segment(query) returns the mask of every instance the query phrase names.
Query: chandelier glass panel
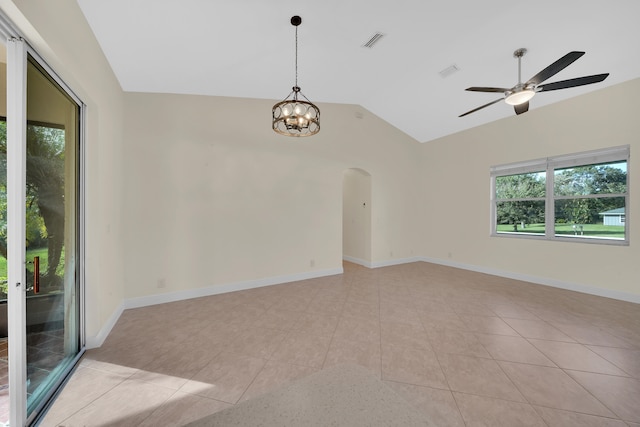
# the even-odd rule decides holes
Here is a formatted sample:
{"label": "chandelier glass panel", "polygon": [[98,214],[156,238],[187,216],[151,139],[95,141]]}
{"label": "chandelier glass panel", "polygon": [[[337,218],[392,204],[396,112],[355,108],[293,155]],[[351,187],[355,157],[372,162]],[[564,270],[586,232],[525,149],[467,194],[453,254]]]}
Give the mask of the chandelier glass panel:
{"label": "chandelier glass panel", "polygon": [[272,126],[274,131],[285,136],[301,137],[314,135],[320,131],[320,109],[306,98],[298,85],[298,68],[297,64],[298,56],[298,27],[302,21],[301,17],[294,15],[291,19],[291,23],[295,28],[295,83],[290,94],[282,101],[274,105],[272,111]]}

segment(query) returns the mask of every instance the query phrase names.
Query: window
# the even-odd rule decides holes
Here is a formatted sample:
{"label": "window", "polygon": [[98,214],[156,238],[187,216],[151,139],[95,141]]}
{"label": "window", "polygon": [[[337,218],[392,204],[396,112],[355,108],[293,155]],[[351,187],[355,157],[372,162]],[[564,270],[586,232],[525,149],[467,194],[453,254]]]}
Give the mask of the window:
{"label": "window", "polygon": [[601,243],[628,244],[628,239],[626,218],[628,214],[628,172],[629,146],[602,150],[492,167],[491,172],[492,198],[492,235],[526,237]]}

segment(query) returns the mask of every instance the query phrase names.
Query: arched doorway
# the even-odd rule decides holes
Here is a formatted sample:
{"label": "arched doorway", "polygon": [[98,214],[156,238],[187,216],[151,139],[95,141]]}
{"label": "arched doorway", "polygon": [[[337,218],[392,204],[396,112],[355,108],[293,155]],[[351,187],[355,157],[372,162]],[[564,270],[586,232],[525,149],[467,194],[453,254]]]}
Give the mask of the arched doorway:
{"label": "arched doorway", "polygon": [[372,191],[371,176],[367,171],[356,168],[344,170],[343,181],[343,259],[352,262],[366,266],[371,268],[371,231],[372,227],[371,218],[371,195]]}

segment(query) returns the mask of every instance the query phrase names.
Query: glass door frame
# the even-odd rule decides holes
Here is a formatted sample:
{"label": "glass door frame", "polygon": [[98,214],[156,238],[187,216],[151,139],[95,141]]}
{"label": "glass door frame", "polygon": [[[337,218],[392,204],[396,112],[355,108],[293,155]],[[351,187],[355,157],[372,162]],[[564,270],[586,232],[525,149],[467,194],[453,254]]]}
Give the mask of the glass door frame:
{"label": "glass door frame", "polygon": [[[48,404],[68,378],[72,370],[84,352],[86,347],[85,318],[85,179],[85,129],[86,106],[33,49],[9,27],[4,19],[0,19],[0,34],[8,34],[7,41],[7,227],[8,314],[10,426],[28,425],[36,421],[45,411]],[[26,100],[27,60],[30,55],[77,104],[80,110],[79,148],[78,159],[80,166],[79,170],[78,207],[79,211],[78,226],[79,263],[77,280],[79,284],[79,351],[69,368],[48,392],[41,404],[28,415],[27,407],[26,276],[25,232],[26,172],[26,129],[27,125]]]}

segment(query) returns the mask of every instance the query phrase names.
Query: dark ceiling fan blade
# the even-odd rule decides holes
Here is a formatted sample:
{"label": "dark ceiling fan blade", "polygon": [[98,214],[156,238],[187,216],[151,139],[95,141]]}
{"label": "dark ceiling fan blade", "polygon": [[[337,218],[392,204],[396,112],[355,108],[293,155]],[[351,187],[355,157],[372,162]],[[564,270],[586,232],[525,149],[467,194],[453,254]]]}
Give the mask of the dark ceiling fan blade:
{"label": "dark ceiling fan blade", "polygon": [[543,85],[539,86],[538,88],[539,92],[556,90],[580,86],[601,82],[607,78],[609,74],[605,73],[606,74],[600,74],[571,79],[550,83]]}
{"label": "dark ceiling fan blade", "polygon": [[472,113],[489,106],[494,104],[498,102],[503,100],[505,98],[500,98],[496,100],[481,106],[467,112],[459,116],[459,117],[463,117],[467,115]]}
{"label": "dark ceiling fan blade", "polygon": [[487,87],[470,87],[466,89],[467,91],[486,92],[497,93],[501,93],[506,92],[512,90],[508,88]]}
{"label": "dark ceiling fan blade", "polygon": [[514,109],[517,115],[519,115],[528,111],[529,107],[529,102],[527,101],[521,104],[515,105],[514,104]]}
{"label": "dark ceiling fan blade", "polygon": [[537,85],[545,81],[554,75],[558,73],[585,54],[585,52],[576,51],[572,51],[567,54],[541,71],[526,82],[527,85],[532,84]]}

